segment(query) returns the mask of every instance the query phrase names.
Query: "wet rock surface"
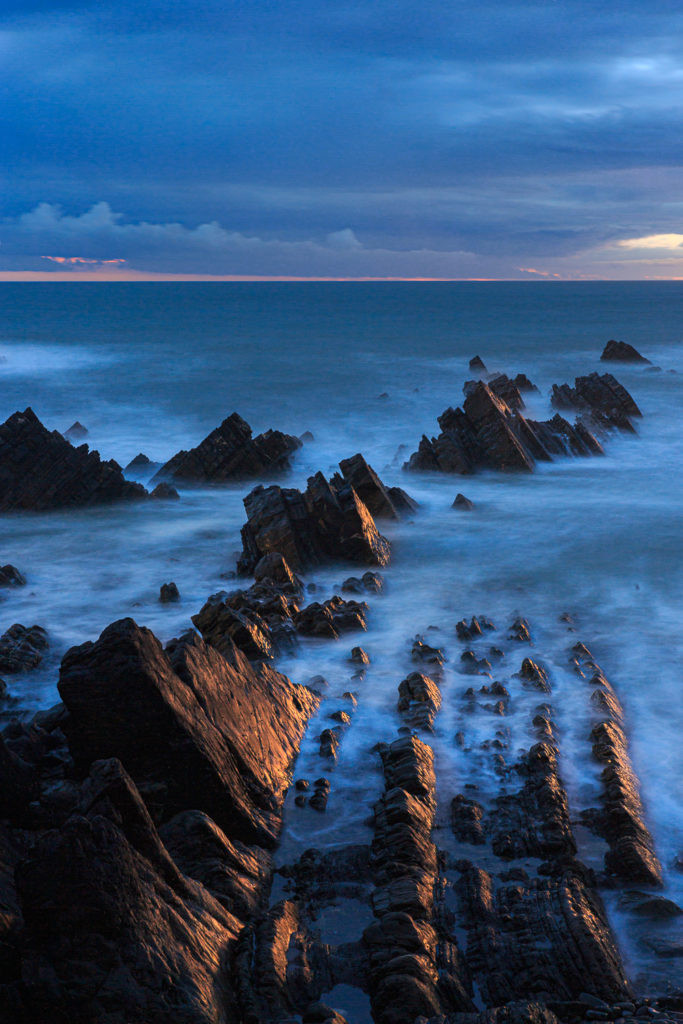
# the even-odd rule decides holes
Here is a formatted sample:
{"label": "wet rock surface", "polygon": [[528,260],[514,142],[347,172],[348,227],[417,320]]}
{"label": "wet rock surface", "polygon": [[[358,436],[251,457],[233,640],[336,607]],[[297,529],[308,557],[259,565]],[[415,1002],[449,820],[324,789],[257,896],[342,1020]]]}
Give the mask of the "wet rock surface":
{"label": "wet rock surface", "polygon": [[23,673],[31,670],[39,665],[49,645],[47,633],[42,627],[35,625],[28,628],[15,622],[0,638],[0,672],[11,674]]}
{"label": "wet rock surface", "polygon": [[24,412],[16,412],[0,426],[0,510],[43,510],[87,506],[122,500],[140,499],[148,496],[145,488],[124,478],[121,468],[114,460],[102,461],[97,451],[89,451],[86,444],[76,448],[57,431],[50,432],[40,421],[31,408],[27,408]]}
{"label": "wet rock surface", "polygon": [[587,423],[593,430],[602,430],[614,428],[633,432],[632,419],[641,417],[642,413],[631,395],[616,379],[612,374],[606,373],[601,375],[596,372],[576,379],[573,388],[567,384],[553,385],[551,403],[556,407],[562,409],[575,409],[587,414]]}
{"label": "wet rock surface", "polygon": [[600,357],[601,361],[631,362],[640,363],[649,363],[650,361],[639,353],[634,347],[628,343],[612,339],[607,342],[603,351]]}
{"label": "wet rock surface", "polygon": [[286,470],[290,465],[290,457],[301,445],[300,439],[273,429],[253,437],[251,427],[236,412],[228,417],[196,447],[187,451],[180,451],[162,466],[152,481],[169,480],[196,482],[218,482],[258,477]]}

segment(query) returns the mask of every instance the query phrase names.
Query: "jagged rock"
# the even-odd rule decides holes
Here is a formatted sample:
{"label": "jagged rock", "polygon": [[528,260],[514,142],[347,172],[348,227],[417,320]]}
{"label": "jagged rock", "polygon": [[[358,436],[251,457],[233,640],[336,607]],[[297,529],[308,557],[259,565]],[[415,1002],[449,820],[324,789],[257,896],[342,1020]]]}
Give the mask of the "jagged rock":
{"label": "jagged rock", "polygon": [[594,757],[605,766],[602,773],[603,791],[603,812],[599,824],[601,833],[610,845],[605,857],[605,866],[608,872],[631,884],[662,886],[661,866],[655,852],[652,837],[645,823],[638,782],[629,759],[625,734],[616,721],[602,721],[594,727],[591,734]]}
{"label": "jagged rock", "polygon": [[165,847],[182,873],[199,882],[230,912],[244,922],[252,919],[261,906],[270,880],[272,869],[271,858],[268,852],[255,845],[248,846],[238,841],[231,841],[212,819],[200,811],[190,810],[181,813],[162,826],[159,831]]}
{"label": "jagged rock", "polygon": [[441,705],[441,694],[437,685],[432,679],[422,673],[413,672],[399,684],[399,693],[398,710],[404,717],[411,727],[429,730],[433,729],[434,719]]}
{"label": "jagged rock", "polygon": [[[465,619],[457,623],[455,628],[457,637],[462,641],[468,642],[482,636],[483,632],[482,626],[486,624],[486,620],[481,621],[476,617],[472,617],[469,625]],[[485,628],[493,628],[492,623]]]}
{"label": "jagged rock", "polygon": [[518,373],[513,380],[513,383],[520,392],[525,391],[529,392],[532,391],[539,391],[538,387],[532,383],[525,373]]}
{"label": "jagged rock", "polygon": [[17,568],[10,564],[0,567],[0,587],[17,587],[26,585],[26,578]]}
{"label": "jagged rock", "polygon": [[513,622],[510,628],[510,638],[519,642],[531,643],[531,636],[528,622],[525,619],[517,617]]}
{"label": "jagged rock", "polygon": [[0,672],[15,674],[30,671],[39,665],[49,645],[47,633],[42,627],[35,625],[29,628],[15,622],[0,638]]}
{"label": "jagged rock", "polygon": [[334,728],[327,728],[321,733],[319,739],[319,750],[320,756],[334,760],[337,758],[337,753],[340,742],[339,732]]}
{"label": "jagged rock", "polygon": [[125,1022],[129,1024],[166,1024],[170,1019],[188,1024],[225,1024],[234,1019],[234,1002],[228,989],[223,967],[241,926],[202,886],[182,876],[164,848],[134,785],[116,761],[95,765],[87,786],[91,803],[84,815],[71,817],[61,829],[49,831],[37,839],[29,856],[16,866],[16,878],[26,926],[20,978],[31,1020]]}
{"label": "jagged rock", "polygon": [[[274,656],[275,646],[270,625],[255,609],[235,607],[239,599],[234,595],[228,595],[221,592],[209,598],[198,614],[192,616],[192,622],[199,630],[205,640],[221,653],[229,653],[234,645],[250,659],[270,658]],[[284,618],[289,616],[289,606],[285,603],[282,614]]]}
{"label": "jagged rock", "polygon": [[228,417],[196,447],[188,451],[180,451],[164,464],[155,477],[153,482],[163,479],[212,482],[219,482],[232,479],[249,479],[288,469],[290,456],[301,446],[300,440],[293,436],[270,430],[253,438],[251,428],[236,412]]}
{"label": "jagged rock", "polygon": [[254,576],[256,581],[270,580],[285,592],[298,593],[301,588],[301,583],[291,570],[284,557],[278,552],[272,552],[262,557],[255,567]]}
{"label": "jagged rock", "polygon": [[180,601],[180,594],[177,586],[174,581],[162,585],[160,589],[159,600],[162,603],[174,603]]}
{"label": "jagged rock", "polygon": [[362,455],[359,453],[339,463],[342,476],[333,478],[331,483],[338,487],[344,481],[353,488],[373,517],[398,519],[402,513],[411,513],[417,510],[417,503],[399,487],[387,488],[366,461]]}
{"label": "jagged rock", "polygon": [[179,500],[180,496],[177,490],[172,486],[163,480],[162,482],[158,483],[151,492],[150,497],[156,500]]}
{"label": "jagged rock", "polygon": [[552,386],[551,402],[555,407],[575,409],[589,415],[591,426],[598,429],[612,428],[633,431],[631,419],[643,416],[640,409],[628,391],[609,373],[601,374],[595,372],[585,376],[576,378],[574,388],[566,384]]}
{"label": "jagged rock", "polygon": [[132,459],[126,466],[124,470],[126,472],[133,471],[133,472],[145,470],[156,464],[147,456],[143,453],[140,453]]}
{"label": "jagged rock", "polygon": [[126,499],[139,499],[147,496],[147,492],[142,485],[125,480],[119,464],[112,460],[104,463],[96,451],[89,451],[86,444],[75,448],[57,431],[49,432],[38,419],[32,409],[28,408],[22,413],[16,412],[0,426],[0,509],[6,511],[17,509],[45,510],[49,509],[84,506]]}
{"label": "jagged rock", "polygon": [[338,639],[341,632],[367,629],[365,617],[369,608],[365,602],[346,601],[336,595],[329,600],[323,603],[314,602],[294,614],[293,619],[295,630],[302,635],[321,636]]}
{"label": "jagged rock", "polygon": [[[577,423],[574,427],[559,415],[546,422],[529,421],[512,408],[486,384],[481,381],[471,383],[462,409],[447,409],[438,420],[442,432],[437,439],[423,436],[418,449],[404,465],[404,469],[423,470],[468,474],[479,468],[502,470],[531,471],[538,460],[551,462],[553,455],[583,455],[598,454],[603,450],[585,425]],[[508,381],[514,392],[508,395],[518,409],[518,390]]]}
{"label": "jagged rock", "polygon": [[475,506],[473,502],[461,493],[458,493],[452,504],[452,508],[466,511],[473,510]]}
{"label": "jagged rock", "polygon": [[350,658],[354,663],[366,665],[370,664],[370,657],[362,647],[358,646],[352,649]]}
{"label": "jagged rock", "polygon": [[107,627],[97,642],[70,649],[62,661],[58,690],[70,714],[66,729],[71,753],[81,771],[97,758],[118,757],[132,777],[147,787],[161,822],[184,810],[199,809],[209,815],[230,838],[272,847],[279,831],[282,804],[289,781],[289,771],[309,717],[319,702],[306,687],[298,686],[264,664],[254,668],[236,648],[222,656],[193,632],[169,643],[165,650],[153,634],[126,618]]}
{"label": "jagged rock", "polygon": [[480,371],[487,374],[487,369],[482,359],[477,355],[469,360],[469,369]]}
{"label": "jagged rock", "polygon": [[525,658],[520,669],[519,676],[523,681],[532,687],[546,693],[550,693],[550,688],[547,671],[530,658]]}
{"label": "jagged rock", "polygon": [[438,667],[442,666],[447,660],[442,649],[431,646],[427,644],[418,635],[413,642],[411,650],[411,656],[413,660],[428,664],[436,665]]}
{"label": "jagged rock", "polygon": [[310,478],[305,492],[273,486],[255,488],[244,500],[248,521],[242,529],[243,554],[238,566],[241,572],[250,572],[263,556],[274,551],[280,552],[295,571],[330,561],[342,559],[360,563],[384,565],[389,561],[390,550],[388,541],[379,534],[371,514],[350,485],[334,486],[319,473]]}
{"label": "jagged rock", "polygon": [[89,435],[88,429],[78,421],[76,421],[64,432],[64,436],[70,441],[80,441]]}
{"label": "jagged rock", "polygon": [[478,803],[467,798],[461,794],[457,794],[451,802],[451,827],[456,838],[461,842],[477,845],[485,844],[485,837],[482,823],[484,815],[482,806]]}
{"label": "jagged rock", "polygon": [[600,357],[601,361],[633,362],[646,363],[651,361],[644,357],[631,345],[622,341],[610,339],[606,344],[604,349]]}

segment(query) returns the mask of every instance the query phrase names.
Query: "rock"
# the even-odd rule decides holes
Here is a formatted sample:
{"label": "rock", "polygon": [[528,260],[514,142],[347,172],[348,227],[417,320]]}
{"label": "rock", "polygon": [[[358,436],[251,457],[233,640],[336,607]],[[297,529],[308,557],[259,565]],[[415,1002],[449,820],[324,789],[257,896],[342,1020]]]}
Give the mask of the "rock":
{"label": "rock", "polygon": [[382,591],[384,583],[382,578],[378,573],[366,572],[361,578],[351,577],[344,581],[341,588],[342,592],[361,593],[378,593]]}
{"label": "rock", "polygon": [[638,891],[629,890],[621,894],[619,901],[620,907],[647,919],[663,921],[683,916],[683,909],[673,901],[664,897]]}
{"label": "rock", "polygon": [[458,493],[452,504],[452,508],[467,511],[473,510],[475,506],[473,502],[461,493]]}
{"label": "rock", "polygon": [[184,810],[198,809],[210,816],[232,841],[255,842],[268,848],[276,842],[290,768],[309,717],[319,702],[306,687],[293,685],[288,679],[264,665],[254,668],[236,648],[224,657],[193,632],[169,643],[165,651],[152,633],[126,618],[107,627],[97,642],[70,649],[62,661],[58,690],[69,712],[67,734],[71,753],[81,771],[97,758],[118,757],[133,778],[148,785],[161,822]]}
{"label": "rock", "polygon": [[234,1002],[223,975],[224,964],[241,926],[202,886],[182,876],[167,854],[134,785],[114,760],[92,768],[109,774],[103,780],[94,774],[88,782],[92,807],[83,815],[73,815],[63,827],[38,837],[29,856],[16,866],[16,878],[25,921],[24,952],[21,969],[22,989],[32,1020],[124,1021],[128,1024],[163,1024],[171,1019],[191,1024],[225,1024],[234,1019]]}
{"label": "rock", "polygon": [[553,456],[599,454],[602,449],[587,427],[579,422],[574,427],[559,415],[548,421],[540,422],[525,419],[518,410],[521,397],[517,389],[506,379],[505,391],[515,407],[511,408],[490,386],[480,381],[469,385],[463,409],[447,409],[438,420],[442,432],[436,439],[423,436],[418,449],[403,466],[406,470],[436,470],[449,473],[470,474],[480,468],[504,471],[532,471],[537,461],[552,461]]}
{"label": "rock", "polygon": [[212,819],[201,811],[189,810],[177,815],[160,828],[160,836],[175,863],[183,873],[199,882],[231,913],[243,921],[251,920],[260,909],[271,878],[272,868],[270,854],[256,845],[247,846],[237,840],[231,841]]}
{"label": "rock", "polygon": [[320,756],[334,760],[337,758],[337,753],[340,742],[340,738],[339,733],[336,728],[327,728],[320,734],[319,741],[319,750]]}
{"label": "rock", "polygon": [[362,647],[358,646],[352,649],[350,659],[354,663],[366,665],[370,664],[370,658],[365,650]]}
{"label": "rock", "polygon": [[[34,766],[25,761],[8,747],[0,735],[0,819],[9,819],[20,824],[26,816],[29,805],[37,797],[39,790],[39,778]],[[3,916],[0,907],[0,921]]]}
{"label": "rock", "polygon": [[136,472],[143,471],[155,465],[156,463],[143,453],[140,453],[132,459],[126,466],[124,471],[127,472],[131,471]]}
{"label": "rock", "polygon": [[174,581],[162,585],[160,589],[159,601],[162,603],[172,603],[180,601],[180,594],[177,586]]}
{"label": "rock", "polygon": [[525,658],[520,669],[519,676],[525,683],[534,688],[546,693],[551,693],[547,671],[530,658]]}
{"label": "rock", "polygon": [[151,498],[158,500],[179,500],[180,495],[176,489],[166,482],[162,481],[155,486],[150,495]]}
{"label": "rock", "polygon": [[64,432],[64,436],[70,441],[80,441],[89,435],[88,429],[78,421],[76,421]]}
{"label": "rock", "polygon": [[469,360],[469,368],[472,370],[476,370],[486,374],[487,373],[487,369],[482,359],[477,355]]}
{"label": "rock", "polygon": [[332,483],[336,486],[342,485],[342,480],[353,488],[372,516],[379,518],[388,518],[395,519],[405,512],[411,513],[417,510],[417,503],[400,488],[386,488],[373,469],[368,464],[362,455],[359,453],[339,463],[343,478],[333,478]]}
{"label": "rock", "polygon": [[27,408],[23,413],[13,413],[0,428],[0,510],[6,511],[24,509],[41,510],[85,506],[114,501],[145,498],[148,492],[140,485],[126,480],[119,465],[113,460],[103,462],[96,451],[88,451],[86,444],[75,449],[58,431],[49,432],[31,409]]}
{"label": "rock", "polygon": [[635,401],[627,390],[609,373],[601,375],[595,372],[585,376],[576,378],[574,388],[566,384],[552,386],[551,402],[555,407],[577,409],[589,417],[591,428],[601,430],[616,428],[633,432],[632,418],[640,418],[642,414]]}
{"label": "rock", "polygon": [[292,571],[283,556],[278,552],[271,552],[260,559],[254,570],[254,576],[256,581],[270,580],[279,587],[287,590],[293,594],[301,590],[301,584]]}
{"label": "rock", "polygon": [[418,672],[413,672],[402,681],[399,686],[399,693],[398,710],[411,727],[429,730],[433,729],[434,719],[441,705],[441,694],[437,685],[430,677]]}
{"label": "rock", "polygon": [[312,432],[307,430],[301,435],[300,435],[299,439],[302,443],[310,443],[315,440],[314,436]]}
{"label": "rock", "polygon": [[439,669],[447,660],[442,649],[431,646],[427,644],[418,635],[413,642],[411,650],[411,656],[413,660],[429,664],[436,665]]}
{"label": "rock", "polygon": [[385,565],[389,561],[390,549],[388,541],[379,534],[371,514],[350,485],[337,486],[327,482],[322,473],[310,478],[305,492],[273,486],[255,488],[244,500],[248,521],[242,529],[243,555],[237,567],[243,572],[250,572],[263,556],[274,551],[281,553],[295,571],[321,564],[327,561],[341,559],[359,563]]}
{"label": "rock", "polygon": [[17,568],[10,564],[0,567],[0,587],[17,587],[26,585],[26,578]]}
{"label": "rock", "polygon": [[342,632],[367,629],[365,617],[369,608],[364,602],[346,601],[336,596],[322,604],[317,602],[312,603],[293,615],[293,621],[296,631],[303,635],[328,637],[337,640]]}
{"label": "rock", "polygon": [[612,339],[607,342],[603,351],[600,357],[601,361],[633,362],[646,363],[651,361],[643,357],[631,344]]}
{"label": "rock", "polygon": [[290,456],[301,446],[299,438],[271,430],[252,438],[252,428],[235,412],[227,418],[196,447],[188,451],[180,451],[165,463],[154,478],[153,482],[164,479],[182,480],[198,482],[220,482],[233,479],[245,479],[267,475],[288,469]]}
{"label": "rock", "polygon": [[39,665],[49,645],[46,631],[42,627],[35,625],[29,628],[15,622],[0,638],[0,672],[15,674],[30,671]]}
{"label": "rock", "polygon": [[533,384],[527,376],[523,373],[518,373],[513,380],[513,383],[520,392],[526,391],[527,392],[539,390],[537,386]]}
{"label": "rock", "polygon": [[478,803],[467,798],[461,794],[457,794],[451,802],[451,826],[456,839],[461,842],[477,845],[485,844],[485,839],[483,827],[483,807]]}

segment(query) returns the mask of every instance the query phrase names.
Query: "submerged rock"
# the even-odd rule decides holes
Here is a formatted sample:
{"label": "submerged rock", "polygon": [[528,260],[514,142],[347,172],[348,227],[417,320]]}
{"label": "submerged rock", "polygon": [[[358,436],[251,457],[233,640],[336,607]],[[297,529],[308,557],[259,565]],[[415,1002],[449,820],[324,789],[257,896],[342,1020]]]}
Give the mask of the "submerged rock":
{"label": "submerged rock", "polygon": [[26,578],[15,566],[8,564],[0,567],[0,587],[17,587],[26,585]]}
{"label": "submerged rock", "polygon": [[75,448],[58,432],[47,430],[31,409],[27,408],[24,412],[13,413],[0,428],[0,510],[6,511],[23,509],[42,510],[86,506],[120,500],[138,499],[148,496],[145,488],[124,478],[121,468],[114,460],[103,462],[96,451],[89,451],[86,444]]}
{"label": "submerged rock", "polygon": [[626,342],[610,339],[606,344],[604,349],[600,357],[601,361],[633,362],[646,363],[650,363],[650,360],[642,356],[633,346]]}
{"label": "submerged rock", "polygon": [[180,451],[162,466],[152,482],[168,479],[202,482],[219,482],[232,479],[245,479],[262,476],[288,469],[290,456],[301,446],[301,441],[294,436],[271,430],[253,437],[251,428],[236,412],[228,417],[196,447],[188,451]]}
{"label": "submerged rock", "polygon": [[177,585],[172,581],[164,584],[160,588],[159,601],[162,603],[172,603],[180,601],[180,594]]}
{"label": "submerged rock", "polygon": [[39,665],[49,645],[47,633],[42,627],[35,625],[29,628],[15,622],[0,638],[0,672],[15,674],[30,671]]}
{"label": "submerged rock", "polygon": [[458,493],[452,504],[452,508],[467,511],[473,510],[475,506],[473,502],[461,493]]}
{"label": "submerged rock", "polygon": [[351,485],[326,481],[321,472],[310,478],[304,492],[292,488],[284,489],[276,485],[268,487],[258,486],[244,500],[248,521],[242,529],[243,554],[237,568],[243,572],[251,572],[262,557],[272,552],[280,552],[296,572],[331,560],[346,560],[359,563],[385,565],[389,561],[390,551],[389,543],[378,531],[372,516]]}

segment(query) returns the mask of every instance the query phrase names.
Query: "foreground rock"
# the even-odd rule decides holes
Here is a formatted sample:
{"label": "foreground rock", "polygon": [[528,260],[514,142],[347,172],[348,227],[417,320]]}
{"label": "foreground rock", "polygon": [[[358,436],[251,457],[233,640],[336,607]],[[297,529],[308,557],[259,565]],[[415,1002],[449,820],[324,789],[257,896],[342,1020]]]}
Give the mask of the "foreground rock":
{"label": "foreground rock", "polygon": [[89,451],[86,445],[75,448],[57,431],[48,431],[29,407],[23,412],[13,413],[0,428],[0,510],[43,510],[87,506],[108,502],[143,498],[147,496],[145,488],[124,478],[121,468],[114,460],[102,461],[97,451]]}
{"label": "foreground rock", "polygon": [[272,847],[279,832],[281,807],[289,781],[289,771],[309,717],[318,704],[314,694],[264,665],[254,668],[236,648],[219,653],[193,632],[169,644],[165,651],[154,635],[127,618],[109,626],[96,643],[87,643],[68,652],[62,663],[59,690],[70,716],[67,731],[70,748],[78,767],[84,771],[93,760],[117,756],[145,794],[147,786],[162,820],[187,809],[204,810],[231,838]]}
{"label": "foreground rock", "polygon": [[259,485],[244,500],[248,521],[242,529],[243,553],[237,568],[240,572],[251,573],[262,557],[273,552],[279,552],[295,572],[329,561],[345,560],[362,564],[383,565],[388,563],[390,555],[389,543],[378,531],[372,516],[352,485],[333,480],[329,482],[319,473],[310,478],[305,492],[291,488],[285,489],[275,485],[265,488]]}
{"label": "foreground rock", "polygon": [[15,674],[30,671],[39,665],[49,645],[46,631],[42,627],[35,625],[29,628],[15,622],[0,638],[0,672]]}
{"label": "foreground rock", "polygon": [[288,469],[290,456],[302,445],[299,439],[276,430],[269,430],[252,438],[252,428],[235,412],[228,417],[196,447],[188,451],[180,451],[161,467],[152,482],[169,479],[199,482],[218,482],[259,477]]}
{"label": "foreground rock", "polygon": [[648,363],[651,361],[644,357],[631,345],[622,341],[612,339],[607,342],[603,351],[600,357],[601,361],[633,362],[642,363]]}
{"label": "foreground rock", "polygon": [[571,455],[582,456],[602,453],[601,446],[591,432],[579,421],[573,426],[559,415],[548,421],[539,422],[527,419],[512,408],[486,384],[480,381],[470,387],[462,409],[447,409],[438,420],[442,433],[436,438],[423,437],[417,450],[403,467],[412,470],[437,470],[443,472],[469,474],[480,468],[507,471],[532,471],[536,461],[551,461],[554,456]]}

